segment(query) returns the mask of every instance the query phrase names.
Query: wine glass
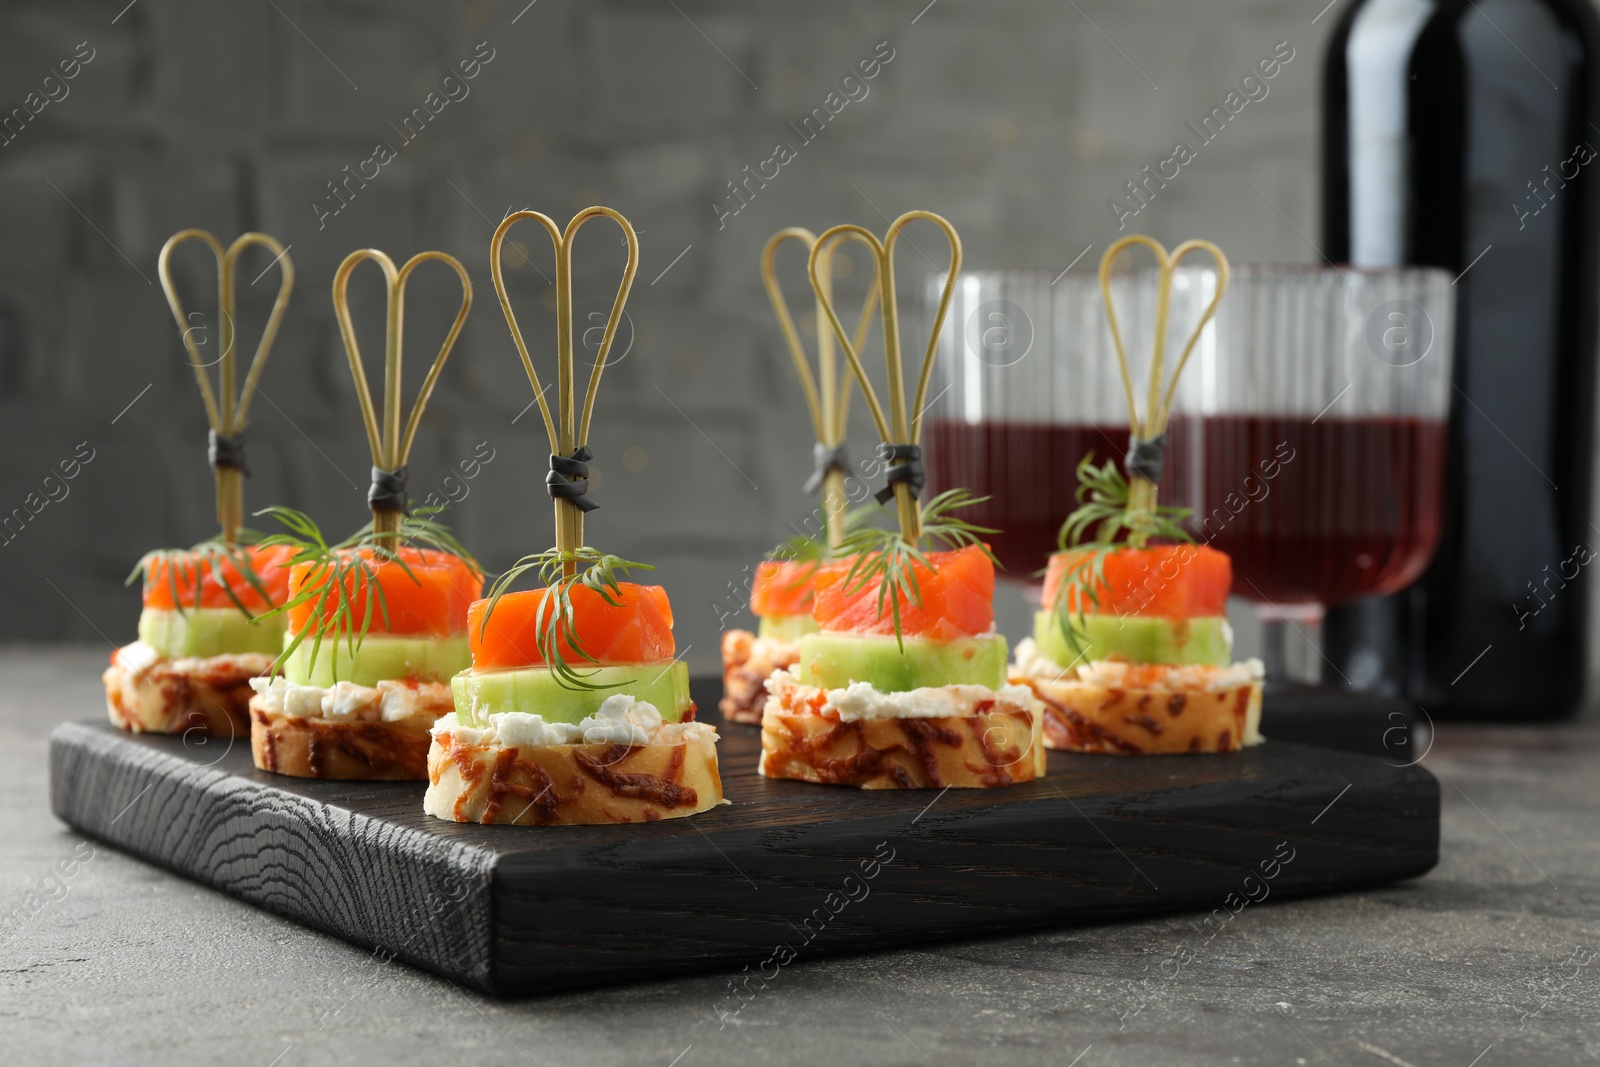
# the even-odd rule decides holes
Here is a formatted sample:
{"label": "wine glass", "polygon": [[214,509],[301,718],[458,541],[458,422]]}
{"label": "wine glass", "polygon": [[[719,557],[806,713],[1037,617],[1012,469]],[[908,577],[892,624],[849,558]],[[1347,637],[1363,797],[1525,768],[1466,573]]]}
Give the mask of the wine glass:
{"label": "wine glass", "polygon": [[[1269,678],[1285,677],[1285,627],[1319,623],[1323,607],[1397,591],[1416,579],[1429,562],[1440,533],[1455,297],[1448,273],[1430,268],[1369,269],[1238,264],[1216,317],[1203,331],[1178,387],[1160,493],[1162,503],[1192,508],[1189,527],[1196,539],[1231,554],[1235,595],[1254,601],[1262,619]],[[990,499],[967,513],[970,520],[1002,531],[989,539],[1010,580],[1033,581],[1075,500],[1077,464],[1086,454],[1121,462],[1128,443],[1128,414],[1096,273],[1078,270],[1053,277],[1044,272],[968,272],[958,283],[942,336],[926,439],[931,490],[962,486]],[[1146,270],[1111,276],[1139,397],[1150,348],[1158,275]],[[1168,340],[1169,367],[1215,291],[1217,273],[1208,267],[1183,267],[1174,272]],[[928,279],[928,310],[936,308],[941,276]]]}
{"label": "wine glass", "polygon": [[[1435,268],[1360,268],[1247,264],[1236,266],[1214,323],[1203,333],[1180,392],[1171,461],[1183,466],[1195,509],[1188,523],[1196,538],[1232,556],[1235,594],[1254,601],[1262,621],[1269,679],[1285,677],[1285,627],[1320,623],[1322,608],[1399,591],[1418,578],[1430,560],[1440,535],[1453,344],[1454,292],[1449,274]],[[1205,287],[1208,272],[1196,271],[1178,279],[1179,287]]]}

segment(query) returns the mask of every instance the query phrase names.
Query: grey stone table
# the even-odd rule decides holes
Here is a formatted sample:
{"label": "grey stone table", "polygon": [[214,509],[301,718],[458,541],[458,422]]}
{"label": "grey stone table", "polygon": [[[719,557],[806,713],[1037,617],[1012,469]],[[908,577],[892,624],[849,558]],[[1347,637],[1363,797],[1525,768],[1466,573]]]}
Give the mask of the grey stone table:
{"label": "grey stone table", "polygon": [[1209,942],[1187,915],[791,965],[739,1013],[719,1021],[714,1008],[734,1006],[726,976],[713,975],[507,1003],[489,1000],[245,905],[78,837],[47,811],[46,738],[57,721],[100,713],[102,649],[0,648],[0,976],[0,1059],[9,1064],[222,1064],[256,1067],[335,1063],[633,1064],[686,1067],[714,1064],[1051,1065],[1310,1064],[1470,1067],[1600,1061],[1600,727],[1593,721],[1552,729],[1445,728],[1424,763],[1443,781],[1443,860],[1427,877],[1377,891],[1248,907]]}

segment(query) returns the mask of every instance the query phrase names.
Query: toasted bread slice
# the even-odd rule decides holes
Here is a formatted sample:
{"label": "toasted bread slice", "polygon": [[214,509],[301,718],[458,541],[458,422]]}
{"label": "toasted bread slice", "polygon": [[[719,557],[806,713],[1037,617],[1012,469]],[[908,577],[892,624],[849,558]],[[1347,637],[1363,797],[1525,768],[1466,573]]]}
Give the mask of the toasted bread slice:
{"label": "toasted bread slice", "polygon": [[291,685],[281,679],[257,681],[249,706],[252,753],[258,769],[289,776],[335,780],[424,780],[427,776],[427,757],[431,728],[440,717],[455,710],[449,685],[435,682],[379,682],[375,688],[340,682],[330,689]]}
{"label": "toasted bread slice", "polygon": [[252,694],[250,680],[269,671],[273,657],[262,654],[229,655],[205,658],[165,659],[141,641],[116,649],[103,676],[110,722],[132,732],[181,733],[196,731],[228,737],[243,736],[249,729],[248,704]]}
{"label": "toasted bread slice", "polygon": [[762,753],[759,770],[763,776],[871,789],[994,788],[1030,781],[1044,775],[1046,755],[1041,741],[1042,711],[1028,690],[1007,685],[997,692],[982,686],[964,685],[887,695],[918,714],[857,714],[858,688],[828,691],[800,684],[788,671],[777,671],[768,681],[769,696],[762,721]]}
{"label": "toasted bread slice", "polygon": [[1127,755],[1231,752],[1262,741],[1259,729],[1262,694],[1260,661],[1249,661],[1224,668],[1197,666],[1167,667],[1099,661],[1068,671],[1038,657],[1027,639],[1019,644],[1010,682],[1030,687],[1045,707],[1044,740],[1049,748],[1078,752]]}
{"label": "toasted bread slice", "polygon": [[423,810],[445,821],[519,825],[562,825],[649,822],[692,815],[721,805],[723,797],[716,751],[717,732],[710,724],[690,722],[660,724],[643,743],[519,744],[505,742],[496,728],[474,729],[445,718],[436,726],[428,756],[428,785]]}
{"label": "toasted bread slice", "polygon": [[759,637],[746,630],[730,630],[724,634],[721,647],[723,663],[724,695],[719,703],[719,708],[726,721],[759,726],[768,695],[764,684],[773,671],[797,665],[800,657],[800,642]]}

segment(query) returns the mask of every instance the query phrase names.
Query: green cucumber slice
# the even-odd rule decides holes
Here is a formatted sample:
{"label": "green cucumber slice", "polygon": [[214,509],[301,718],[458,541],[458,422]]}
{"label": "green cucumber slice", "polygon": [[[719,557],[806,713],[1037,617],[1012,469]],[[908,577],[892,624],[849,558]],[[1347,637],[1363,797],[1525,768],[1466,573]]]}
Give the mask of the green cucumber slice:
{"label": "green cucumber slice", "polygon": [[819,628],[814,619],[808,614],[794,614],[759,617],[758,637],[782,641],[796,641],[808,634],[818,632]]}
{"label": "green cucumber slice", "polygon": [[1231,661],[1232,631],[1225,617],[1203,617],[1181,620],[1152,617],[1089,614],[1083,617],[1076,650],[1069,644],[1053,611],[1041,610],[1035,615],[1034,638],[1039,654],[1065,667],[1117,656],[1132,663],[1188,665],[1227,666]]}
{"label": "green cucumber slice", "polygon": [[922,688],[936,688],[959,684],[976,684],[998,689],[1005,682],[1008,651],[1003,635],[987,635],[940,643],[917,637],[905,637],[903,653],[893,636],[816,633],[801,638],[800,683],[827,689],[843,688],[854,682],[868,682],[880,692],[902,692]]}
{"label": "green cucumber slice", "polygon": [[540,714],[547,722],[577,723],[592,716],[606,699],[621,692],[654,705],[666,722],[680,722],[690,706],[688,665],[678,661],[670,664],[657,664],[576,668],[588,684],[605,687],[591,690],[563,689],[549,668],[541,667],[488,671],[462,671],[450,680],[459,720],[482,722],[488,714],[511,712]]}
{"label": "green cucumber slice", "polygon": [[182,611],[145,608],[141,613],[138,626],[139,640],[157,649],[166,658],[206,658],[222,655],[256,653],[276,656],[282,649],[285,621],[281,616],[255,623],[238,610],[230,607],[187,609]]}
{"label": "green cucumber slice", "polygon": [[309,637],[299,645],[283,665],[283,675],[290,683],[328,688],[338,681],[348,681],[358,685],[375,686],[378,681],[415,679],[421,681],[446,682],[455,674],[470,667],[471,660],[467,635],[439,637],[367,634],[352,654],[346,639],[326,636],[312,661],[312,641]]}

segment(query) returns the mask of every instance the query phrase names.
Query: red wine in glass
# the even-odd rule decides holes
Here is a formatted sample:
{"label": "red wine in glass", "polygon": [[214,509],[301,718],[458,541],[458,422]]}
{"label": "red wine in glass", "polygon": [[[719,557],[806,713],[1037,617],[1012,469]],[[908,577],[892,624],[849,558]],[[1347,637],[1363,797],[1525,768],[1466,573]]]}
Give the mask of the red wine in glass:
{"label": "red wine in glass", "polygon": [[1445,421],[1403,416],[1322,417],[1255,415],[1214,415],[1198,420],[1203,485],[1189,523],[1196,537],[1232,556],[1235,594],[1263,603],[1334,605],[1395,592],[1411,584],[1423,572],[1439,540],[1446,440]]}

